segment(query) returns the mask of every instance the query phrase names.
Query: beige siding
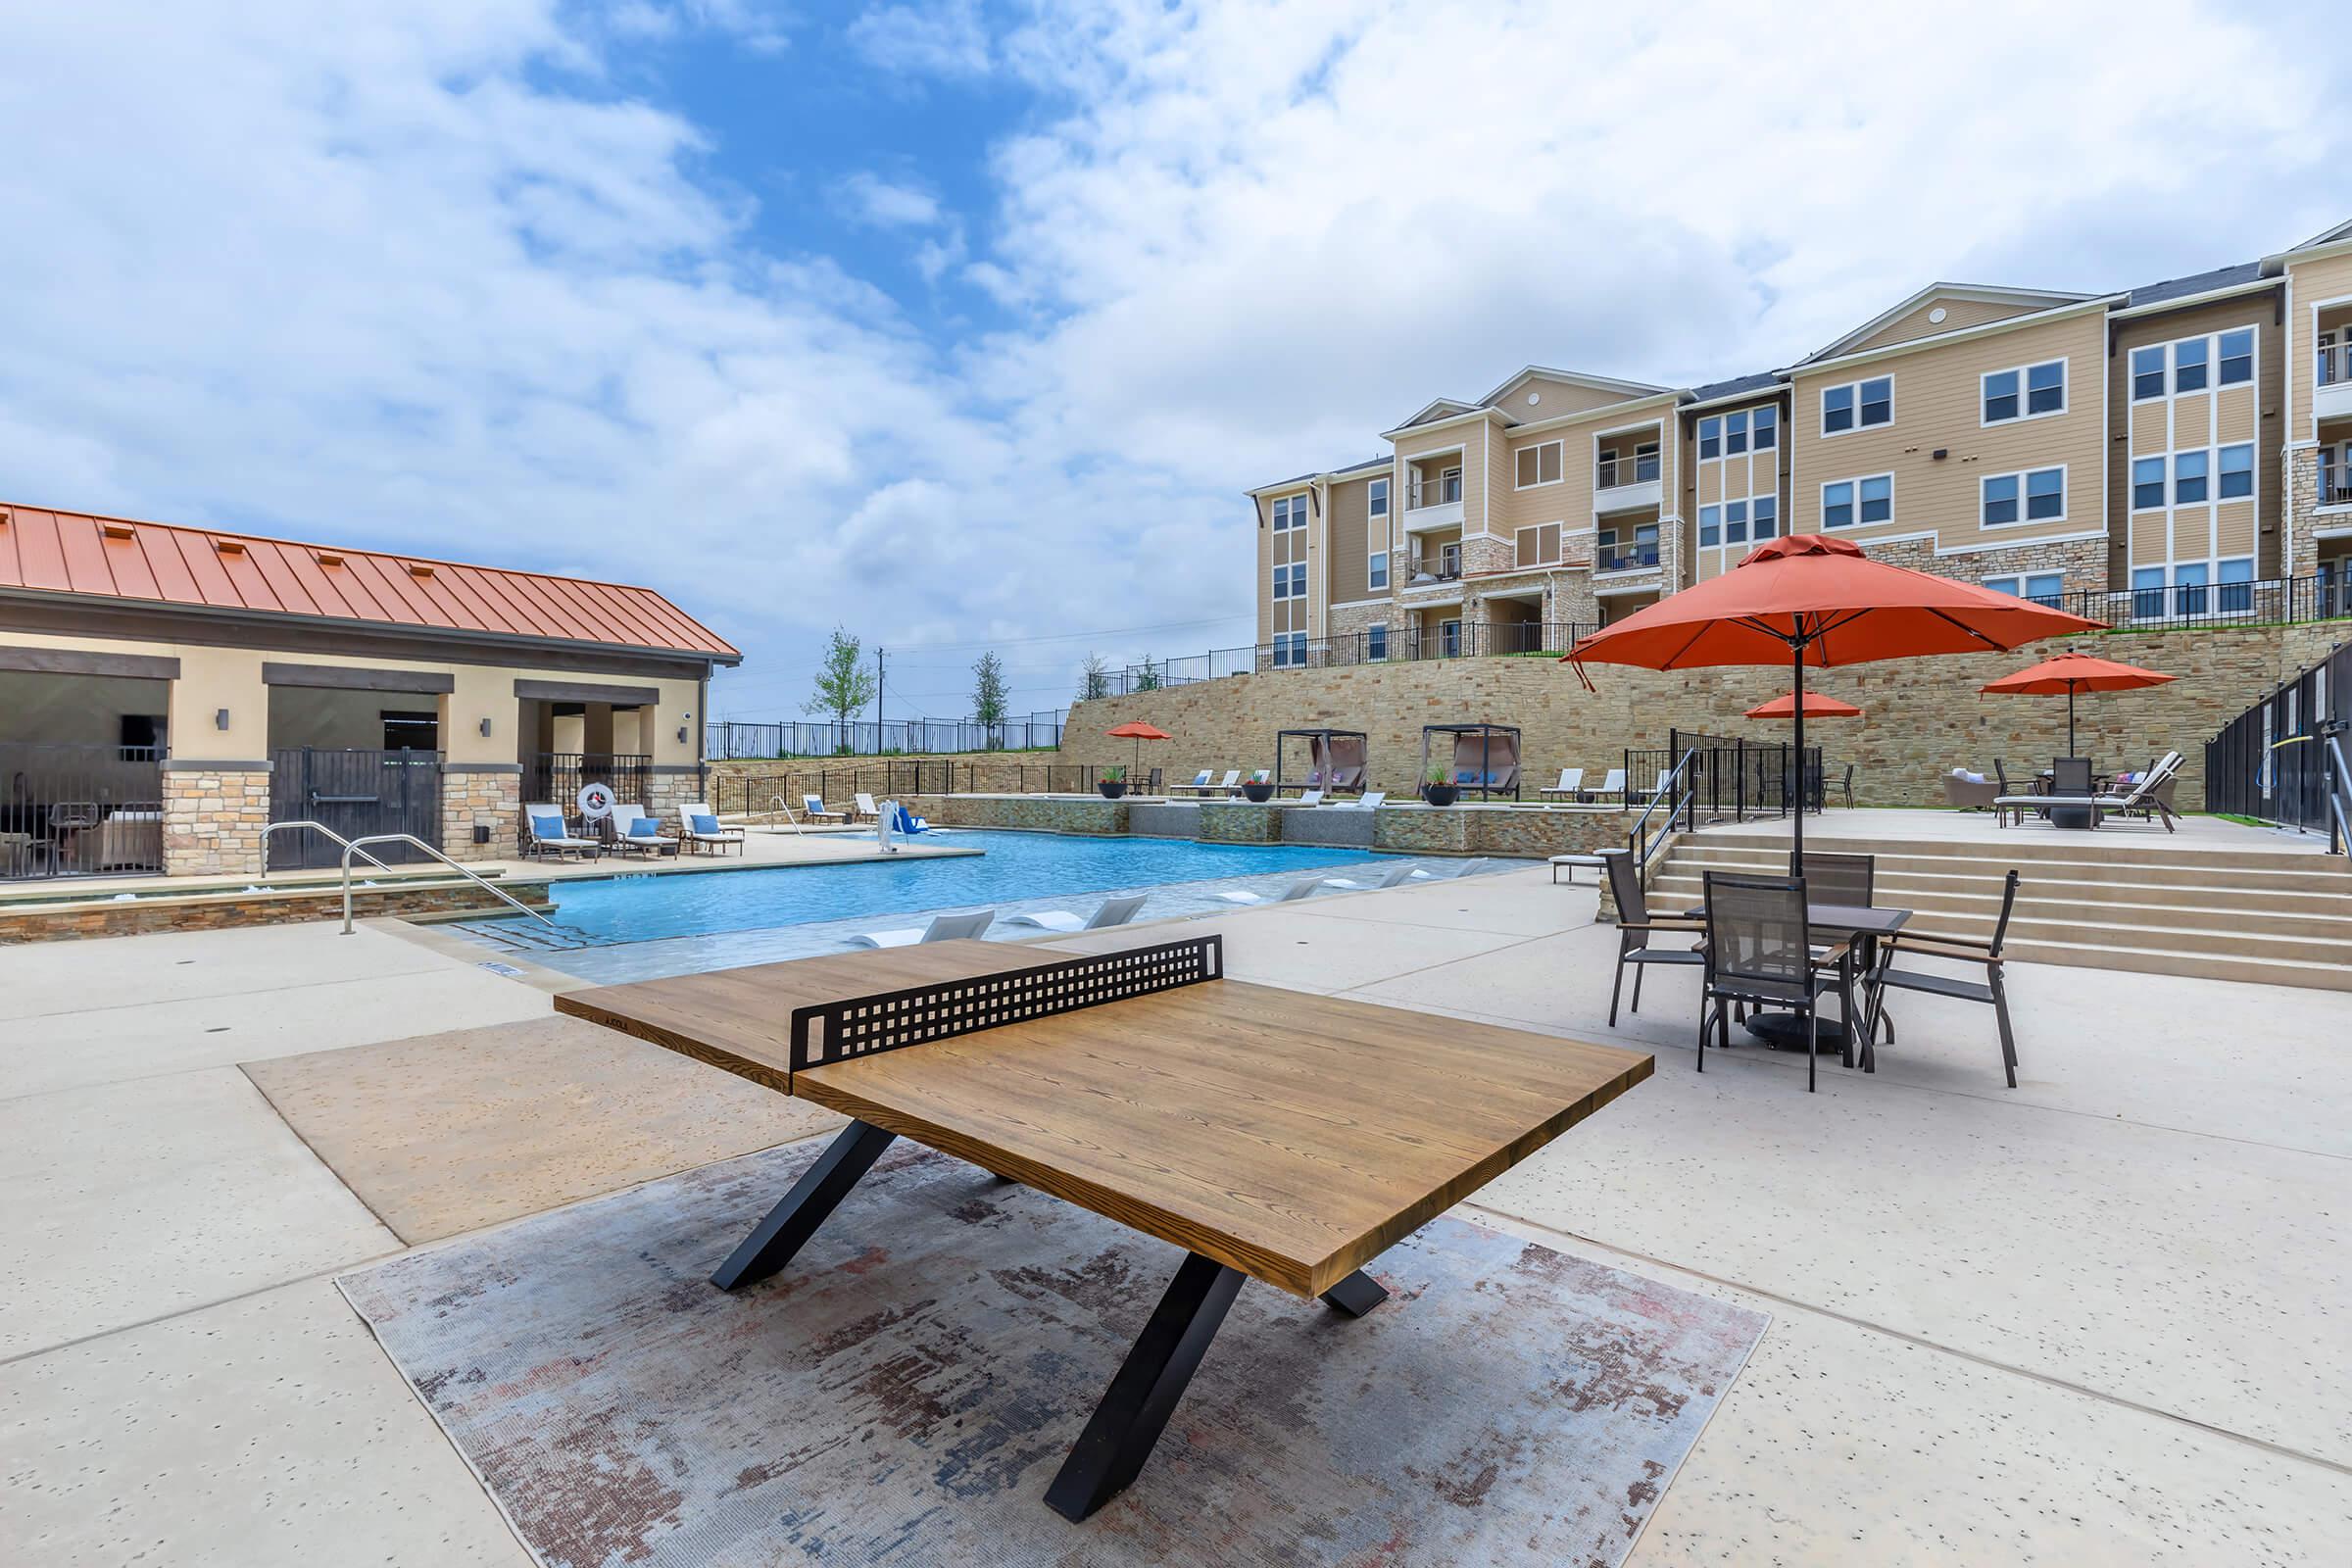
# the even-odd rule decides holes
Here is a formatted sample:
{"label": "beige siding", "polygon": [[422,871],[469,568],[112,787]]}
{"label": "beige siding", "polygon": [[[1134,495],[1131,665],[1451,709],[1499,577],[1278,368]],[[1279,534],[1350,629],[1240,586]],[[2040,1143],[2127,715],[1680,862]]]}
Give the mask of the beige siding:
{"label": "beige siding", "polygon": [[1503,442],[1498,432],[1493,432],[1491,422],[1482,419],[1429,432],[1408,432],[1396,438],[1396,451],[1408,466],[1413,459],[1444,453],[1446,448],[1459,448],[1465,533],[1476,534],[1486,532],[1489,507],[1486,467],[1491,452],[1497,462],[1503,461]]}
{"label": "beige siding", "polygon": [[[1308,537],[1314,530],[1315,513],[1310,507],[1310,528],[1274,532],[1271,525],[1273,502],[1291,496],[1306,496],[1308,488],[1301,486],[1298,490],[1256,499],[1258,518],[1257,585],[1259,644],[1265,644],[1276,632],[1308,631],[1308,598],[1287,598],[1278,602],[1272,598],[1272,572],[1275,565],[1308,561]],[[1309,596],[1313,594],[1313,571],[1309,571]]]}
{"label": "beige siding", "polygon": [[[1845,353],[1861,352],[2005,319],[2048,307],[2021,302],[1992,302],[1937,296],[1923,302],[1917,308],[1860,342],[1847,346]],[[1946,313],[1942,321],[1930,321],[1929,316],[1938,308]]]}
{"label": "beige siding", "polygon": [[1367,581],[1368,536],[1368,496],[1370,476],[1333,482],[1328,493],[1327,545],[1321,572],[1322,588],[1318,601],[1322,607],[1371,597]]}
{"label": "beige siding", "polygon": [[[1860,542],[1933,530],[1939,549],[2016,545],[2106,527],[2101,499],[2107,414],[2104,404],[2105,319],[2098,313],[2088,314],[1855,366],[1796,373],[1791,414],[1793,460],[1791,514],[1794,532],[1821,530],[1821,486],[1828,482],[1888,473],[1894,478],[1892,521],[1839,530]],[[1983,426],[1980,378],[1986,372],[2061,358],[2068,362],[2067,408],[2062,415]],[[2067,468],[2065,515],[2058,520],[1984,528],[1980,525],[1980,477],[2057,466]],[[1884,375],[1893,377],[1892,423],[1824,438],[1819,427],[1822,388]]]}
{"label": "beige siding", "polygon": [[2287,440],[2299,442],[2317,439],[2312,421],[2314,366],[2313,307],[2324,301],[2352,299],[2352,253],[2298,263],[2290,260],[2286,268],[2290,285],[2290,327],[2296,336],[2288,388]]}
{"label": "beige siding", "polygon": [[[2253,555],[2256,577],[2275,575],[2278,567],[2281,472],[2278,448],[2284,396],[2283,340],[2273,294],[2257,294],[2116,323],[2109,385],[2111,581],[2117,588],[2129,586],[2134,565],[2165,565]],[[2132,477],[2133,460],[2194,450],[2214,449],[2212,484],[2218,489],[2218,448],[2247,442],[2254,446],[2255,497],[2224,508],[2218,532],[2210,506],[2145,514],[2132,512]],[[2132,358],[2134,350],[2187,339],[2209,339],[2209,371],[2218,381],[2206,391],[2140,401],[2132,400]],[[2252,328],[2257,343],[2254,380],[2226,387],[2218,385],[2220,333]]]}
{"label": "beige siding", "polygon": [[[1766,395],[1740,405],[1710,409],[1684,418],[1685,436],[1678,448],[1688,479],[1684,487],[1684,517],[1679,531],[1689,544],[1686,584],[1716,575],[1736,564],[1753,544],[1753,537],[1738,545],[1699,546],[1700,508],[1769,495],[1777,500],[1776,535],[1790,532],[1788,483],[1792,443],[1785,398]],[[1758,408],[1778,408],[1781,421],[1775,448],[1705,460],[1698,456],[1697,428],[1703,420],[1737,413],[1752,415]]]}
{"label": "beige siding", "polygon": [[[1507,417],[1518,422],[1530,422],[1629,401],[1629,394],[1621,391],[1594,388],[1536,375],[1508,392],[1496,405]],[[1539,401],[1530,404],[1529,393],[1535,393]]]}

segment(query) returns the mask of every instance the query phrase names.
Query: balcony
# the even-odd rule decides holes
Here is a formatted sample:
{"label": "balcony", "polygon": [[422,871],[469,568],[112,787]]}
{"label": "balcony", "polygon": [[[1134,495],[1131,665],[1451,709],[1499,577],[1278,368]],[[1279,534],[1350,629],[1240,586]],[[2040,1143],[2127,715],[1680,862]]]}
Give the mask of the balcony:
{"label": "balcony", "polygon": [[1460,527],[1463,521],[1462,482],[1458,473],[1432,479],[1416,477],[1409,481],[1404,500],[1404,528],[1409,534]]}
{"label": "balcony", "polygon": [[1458,581],[1462,575],[1461,553],[1458,546],[1447,546],[1434,553],[1413,555],[1408,561],[1404,587],[1411,588]]}
{"label": "balcony", "polygon": [[2321,343],[2315,354],[2314,413],[2316,417],[2322,419],[2352,417],[2352,342]]}
{"label": "balcony", "polygon": [[1594,509],[1597,514],[1607,514],[1661,507],[1660,458],[1655,451],[1635,454],[1615,453],[1602,455],[1595,469]]}
{"label": "balcony", "polygon": [[1630,571],[1656,568],[1660,563],[1659,546],[1655,540],[1602,546],[1596,551],[1595,571],[1599,573]]}

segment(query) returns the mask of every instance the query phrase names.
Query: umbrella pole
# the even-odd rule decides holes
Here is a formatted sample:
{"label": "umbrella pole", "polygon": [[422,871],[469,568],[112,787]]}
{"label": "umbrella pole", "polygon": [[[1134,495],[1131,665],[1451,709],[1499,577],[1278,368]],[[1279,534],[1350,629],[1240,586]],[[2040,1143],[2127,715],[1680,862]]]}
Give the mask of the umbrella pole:
{"label": "umbrella pole", "polygon": [[2076,683],[2070,680],[2068,684],[2069,706],[2069,742],[2067,756],[2071,758],[2079,755],[2076,748]]}
{"label": "umbrella pole", "polygon": [[1804,702],[1803,642],[1792,642],[1794,708],[1794,755],[1792,770],[1794,792],[1792,848],[1789,871],[1792,876],[1802,876],[1803,830],[1802,821],[1806,801],[1804,725],[1803,709]]}

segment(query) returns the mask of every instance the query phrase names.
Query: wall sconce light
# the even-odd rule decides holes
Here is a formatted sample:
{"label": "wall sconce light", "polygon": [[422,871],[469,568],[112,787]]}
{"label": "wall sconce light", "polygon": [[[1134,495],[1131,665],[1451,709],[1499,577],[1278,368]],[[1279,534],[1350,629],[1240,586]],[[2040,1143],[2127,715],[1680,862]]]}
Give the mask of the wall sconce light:
{"label": "wall sconce light", "polygon": [[217,710],[216,715],[216,728],[225,732],[230,726],[230,710],[223,708]]}
{"label": "wall sconce light", "polygon": [[489,737],[492,732],[492,720],[488,717],[483,717],[479,724],[479,734],[484,737]]}
{"label": "wall sconce light", "polygon": [[688,731],[686,727],[681,725],[676,732],[678,742],[685,743],[688,739]]}

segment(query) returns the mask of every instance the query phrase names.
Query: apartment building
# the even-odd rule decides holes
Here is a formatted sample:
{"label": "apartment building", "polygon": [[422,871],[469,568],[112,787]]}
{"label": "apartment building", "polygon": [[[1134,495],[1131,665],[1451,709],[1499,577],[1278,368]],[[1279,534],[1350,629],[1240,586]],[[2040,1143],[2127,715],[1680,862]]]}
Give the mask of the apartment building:
{"label": "apartment building", "polygon": [[2269,258],[2103,294],[1933,283],[1788,368],[1676,388],[1530,365],[1476,401],[1437,399],[1380,436],[1385,454],[1256,488],[1260,665],[1269,667],[1539,651],[1736,564],[1755,542],[1794,530],[1847,535],[1880,558],[2024,595],[2114,594],[2090,610],[2108,619],[2352,612],[2352,221]]}

